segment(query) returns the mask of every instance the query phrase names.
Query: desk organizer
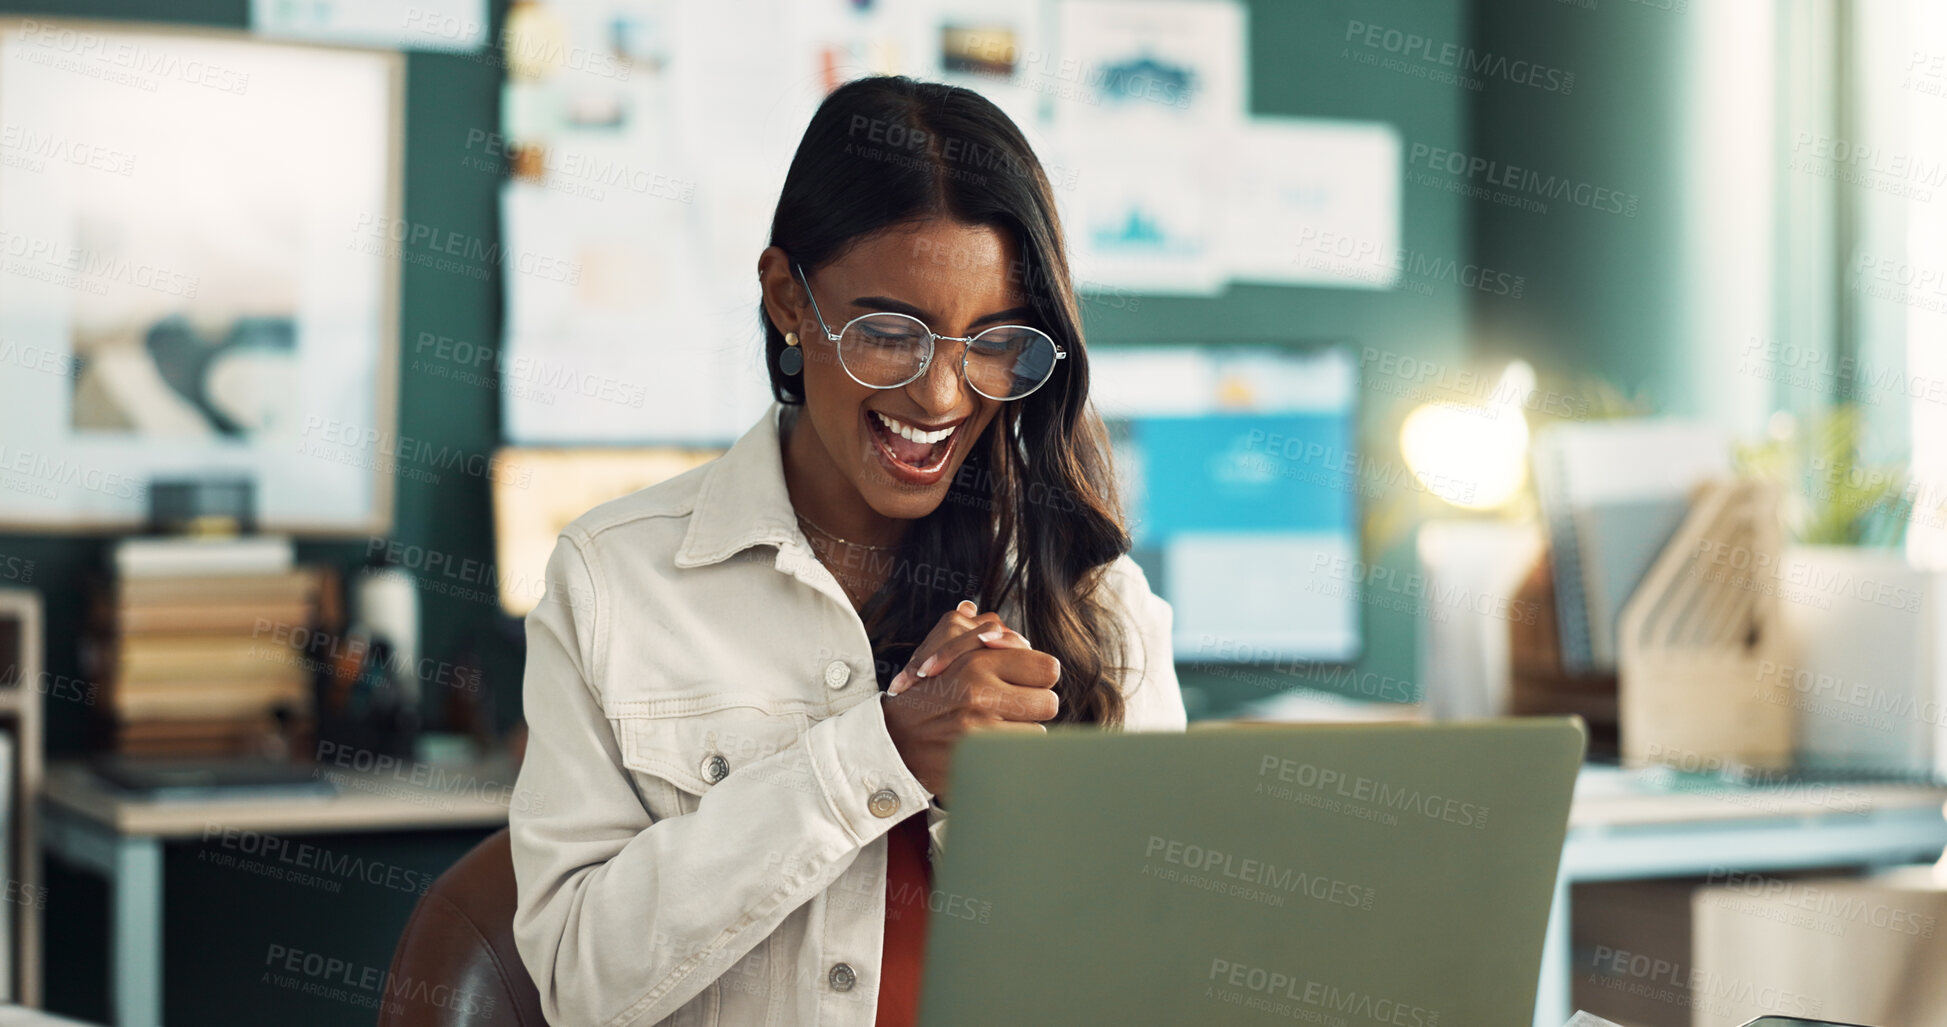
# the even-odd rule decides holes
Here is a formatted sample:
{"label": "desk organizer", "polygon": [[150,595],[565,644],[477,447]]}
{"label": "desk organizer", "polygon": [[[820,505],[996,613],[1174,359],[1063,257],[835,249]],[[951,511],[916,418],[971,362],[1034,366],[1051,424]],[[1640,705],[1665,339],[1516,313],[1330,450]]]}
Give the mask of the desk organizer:
{"label": "desk organizer", "polygon": [[1767,671],[1777,665],[1782,643],[1779,570],[1783,545],[1777,489],[1768,483],[1735,480],[1701,487],[1684,522],[1625,606],[1619,636],[1619,713],[1622,756],[1626,765],[1663,764],[1683,770],[1713,772],[1735,767],[1782,768],[1792,763],[1796,717],[1789,686]]}

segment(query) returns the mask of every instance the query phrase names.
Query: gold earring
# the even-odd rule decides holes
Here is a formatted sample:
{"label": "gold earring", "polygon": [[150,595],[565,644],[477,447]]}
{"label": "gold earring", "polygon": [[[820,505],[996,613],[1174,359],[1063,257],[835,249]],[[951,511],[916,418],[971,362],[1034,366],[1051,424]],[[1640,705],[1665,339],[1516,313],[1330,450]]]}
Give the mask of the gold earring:
{"label": "gold earring", "polygon": [[803,351],[799,346],[799,340],[796,332],[787,332],[784,336],[787,348],[779,354],[779,368],[786,376],[795,376],[802,372],[803,366]]}

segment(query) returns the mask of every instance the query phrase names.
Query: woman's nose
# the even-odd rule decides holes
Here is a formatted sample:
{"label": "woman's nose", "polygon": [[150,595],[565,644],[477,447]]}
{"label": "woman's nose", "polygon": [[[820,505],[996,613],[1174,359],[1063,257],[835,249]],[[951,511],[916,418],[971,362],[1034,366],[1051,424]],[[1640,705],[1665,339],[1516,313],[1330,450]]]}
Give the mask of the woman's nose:
{"label": "woman's nose", "polygon": [[965,386],[961,374],[963,343],[937,339],[932,361],[925,373],[907,386],[911,396],[929,413],[942,414],[952,411],[961,403],[961,391]]}

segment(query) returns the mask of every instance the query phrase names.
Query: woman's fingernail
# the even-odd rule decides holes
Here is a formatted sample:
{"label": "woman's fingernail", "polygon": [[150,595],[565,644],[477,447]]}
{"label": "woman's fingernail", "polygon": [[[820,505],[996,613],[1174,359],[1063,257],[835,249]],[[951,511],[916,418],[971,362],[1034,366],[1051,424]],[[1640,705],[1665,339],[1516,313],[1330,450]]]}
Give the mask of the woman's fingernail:
{"label": "woman's fingernail", "polygon": [[978,612],[977,604],[970,600],[963,600],[957,606],[958,612],[970,617],[975,616]]}
{"label": "woman's fingernail", "polygon": [[909,683],[911,674],[910,670],[903,670],[890,682],[887,690],[888,694],[895,695],[904,690]]}
{"label": "woman's fingernail", "polygon": [[998,640],[1003,636],[1004,632],[997,629],[977,635],[977,638],[984,643],[991,643]]}
{"label": "woman's fingernail", "polygon": [[916,673],[916,677],[923,678],[930,673],[938,659],[936,655],[929,657],[921,664]]}

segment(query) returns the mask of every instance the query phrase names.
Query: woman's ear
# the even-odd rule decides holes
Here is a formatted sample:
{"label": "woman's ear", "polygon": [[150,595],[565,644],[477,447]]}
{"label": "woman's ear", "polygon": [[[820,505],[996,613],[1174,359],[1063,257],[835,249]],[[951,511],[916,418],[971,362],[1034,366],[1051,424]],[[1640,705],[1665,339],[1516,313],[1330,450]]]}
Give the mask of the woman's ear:
{"label": "woman's ear", "polygon": [[809,309],[805,292],[792,268],[790,258],[779,246],[769,246],[761,253],[758,266],[763,306],[772,324],[781,332],[798,331],[808,318]]}

